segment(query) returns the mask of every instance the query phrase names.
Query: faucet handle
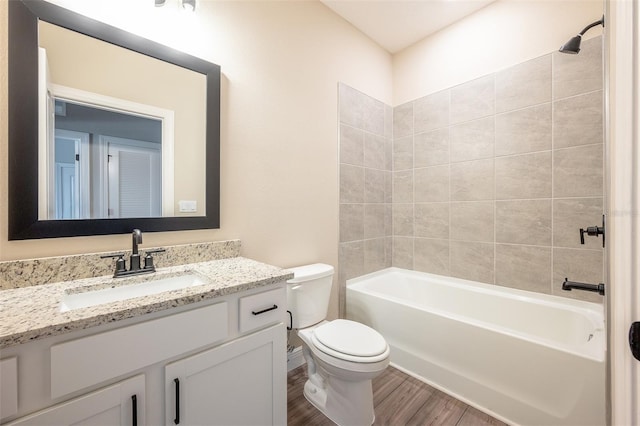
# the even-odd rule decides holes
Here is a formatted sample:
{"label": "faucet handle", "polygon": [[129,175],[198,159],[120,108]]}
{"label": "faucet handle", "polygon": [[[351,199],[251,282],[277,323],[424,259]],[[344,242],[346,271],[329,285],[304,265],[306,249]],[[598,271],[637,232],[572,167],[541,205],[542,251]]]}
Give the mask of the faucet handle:
{"label": "faucet handle", "polygon": [[116,276],[118,274],[126,271],[126,262],[124,258],[124,253],[114,253],[116,254],[106,255],[99,256],[102,258],[118,258],[116,261],[116,267],[115,272]]}
{"label": "faucet handle", "polygon": [[157,253],[164,252],[167,250],[163,248],[160,249],[148,250],[145,252],[144,263],[144,269],[151,269],[155,270],[154,262],[153,259],[152,254]]}

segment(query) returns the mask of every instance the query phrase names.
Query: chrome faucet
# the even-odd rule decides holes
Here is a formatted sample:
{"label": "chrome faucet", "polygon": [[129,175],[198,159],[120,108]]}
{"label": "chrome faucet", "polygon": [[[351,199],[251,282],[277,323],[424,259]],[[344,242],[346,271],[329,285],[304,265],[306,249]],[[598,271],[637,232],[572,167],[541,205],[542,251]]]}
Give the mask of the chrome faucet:
{"label": "chrome faucet", "polygon": [[166,251],[164,249],[146,250],[144,258],[144,267],[141,266],[138,244],[142,244],[142,232],[138,229],[134,229],[132,232],[132,253],[130,257],[130,267],[128,271],[126,268],[126,262],[124,258],[124,253],[119,253],[101,256],[101,258],[117,258],[114,278],[147,273],[155,272],[155,266],[152,254]]}

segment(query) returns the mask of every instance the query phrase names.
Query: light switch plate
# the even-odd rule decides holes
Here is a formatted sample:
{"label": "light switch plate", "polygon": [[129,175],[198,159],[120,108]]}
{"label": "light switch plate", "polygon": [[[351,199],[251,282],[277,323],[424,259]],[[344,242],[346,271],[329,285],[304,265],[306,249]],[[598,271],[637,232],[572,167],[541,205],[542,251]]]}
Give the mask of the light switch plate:
{"label": "light switch plate", "polygon": [[179,211],[182,212],[196,212],[197,208],[197,202],[194,200],[180,200],[179,203]]}

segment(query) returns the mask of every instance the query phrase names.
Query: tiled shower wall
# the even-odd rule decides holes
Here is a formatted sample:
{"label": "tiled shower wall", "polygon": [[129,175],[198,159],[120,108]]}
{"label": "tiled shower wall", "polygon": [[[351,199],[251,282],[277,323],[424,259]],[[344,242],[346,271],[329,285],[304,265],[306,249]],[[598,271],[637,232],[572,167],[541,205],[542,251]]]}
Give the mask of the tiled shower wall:
{"label": "tiled shower wall", "polygon": [[340,312],[344,312],[344,299],[345,280],[391,266],[392,256],[392,190],[392,108],[377,100],[341,83],[339,87],[340,154],[340,208],[339,263],[338,268]]}
{"label": "tiled shower wall", "polygon": [[602,37],[585,41],[580,55],[566,55],[555,52],[469,82],[392,108],[345,85],[339,85],[340,113],[340,239],[339,260],[340,312],[344,312],[345,280],[390,266],[395,266],[539,292],[600,302],[603,298],[593,293],[561,291],[563,278],[590,283],[603,282],[603,251],[600,238],[586,237],[586,245],[580,245],[578,228],[601,224],[603,209],[603,118]]}
{"label": "tiled shower wall", "polygon": [[568,292],[560,290],[563,279],[592,283],[603,282],[603,253],[601,237],[586,237],[586,245],[579,244],[579,228],[600,224],[603,210],[603,118],[602,37],[584,41],[580,55],[552,53],[504,70],[398,106],[393,109],[392,202],[392,265],[400,267],[544,293],[596,301],[603,299],[596,294],[577,291]]}

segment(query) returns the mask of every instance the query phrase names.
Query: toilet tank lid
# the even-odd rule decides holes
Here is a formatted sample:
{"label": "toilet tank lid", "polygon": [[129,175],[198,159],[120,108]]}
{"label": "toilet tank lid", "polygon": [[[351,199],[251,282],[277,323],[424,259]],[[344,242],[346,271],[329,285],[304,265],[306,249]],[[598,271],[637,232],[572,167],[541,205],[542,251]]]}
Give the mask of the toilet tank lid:
{"label": "toilet tank lid", "polygon": [[294,277],[286,282],[292,284],[293,284],[307,281],[332,275],[334,272],[333,266],[325,264],[319,263],[308,265],[291,268],[287,268],[294,273]]}

